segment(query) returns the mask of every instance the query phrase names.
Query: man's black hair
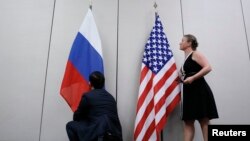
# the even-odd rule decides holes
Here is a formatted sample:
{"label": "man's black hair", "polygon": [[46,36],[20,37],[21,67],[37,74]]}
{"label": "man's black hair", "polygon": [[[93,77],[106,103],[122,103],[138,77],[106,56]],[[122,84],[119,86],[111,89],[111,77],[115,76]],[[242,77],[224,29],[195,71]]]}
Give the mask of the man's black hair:
{"label": "man's black hair", "polygon": [[91,73],[89,77],[89,80],[92,86],[96,89],[100,89],[104,87],[105,79],[104,75],[100,72],[99,71],[95,71]]}

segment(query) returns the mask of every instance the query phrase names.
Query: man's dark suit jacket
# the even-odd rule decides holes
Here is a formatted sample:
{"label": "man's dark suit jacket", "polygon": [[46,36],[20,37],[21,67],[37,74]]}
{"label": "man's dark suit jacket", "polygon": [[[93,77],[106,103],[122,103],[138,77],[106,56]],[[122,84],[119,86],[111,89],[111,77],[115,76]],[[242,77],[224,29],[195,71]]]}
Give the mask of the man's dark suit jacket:
{"label": "man's dark suit jacket", "polygon": [[110,93],[103,89],[96,89],[84,94],[78,107],[73,116],[73,120],[79,122],[80,126],[79,125],[78,133],[80,141],[91,141],[96,139],[96,137],[104,135],[106,133],[110,133],[118,137],[122,140],[122,130],[118,115],[116,102],[114,98]]}

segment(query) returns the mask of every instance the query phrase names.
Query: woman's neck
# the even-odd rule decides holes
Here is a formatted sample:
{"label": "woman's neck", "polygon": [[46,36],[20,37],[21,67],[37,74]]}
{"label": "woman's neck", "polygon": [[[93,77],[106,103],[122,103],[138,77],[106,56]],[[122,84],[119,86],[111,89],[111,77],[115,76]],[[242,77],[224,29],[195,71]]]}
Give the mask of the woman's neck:
{"label": "woman's neck", "polygon": [[185,58],[191,53],[194,51],[190,48],[186,48],[188,49],[184,50],[185,56]]}

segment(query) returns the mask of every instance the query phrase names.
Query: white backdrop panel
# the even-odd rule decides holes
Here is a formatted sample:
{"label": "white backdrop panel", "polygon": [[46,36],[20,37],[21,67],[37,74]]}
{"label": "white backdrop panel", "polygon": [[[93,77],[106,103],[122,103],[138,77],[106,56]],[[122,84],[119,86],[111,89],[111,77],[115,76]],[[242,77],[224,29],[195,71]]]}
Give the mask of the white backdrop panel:
{"label": "white backdrop panel", "polygon": [[1,19],[0,28],[0,61],[1,71],[0,75],[1,85],[0,94],[1,92],[0,107],[0,141],[38,141],[39,137],[40,124],[42,105],[47,57],[49,45],[49,40],[52,16],[53,5],[53,1],[49,0],[38,1],[28,0],[24,1],[14,0],[0,0],[0,15]]}

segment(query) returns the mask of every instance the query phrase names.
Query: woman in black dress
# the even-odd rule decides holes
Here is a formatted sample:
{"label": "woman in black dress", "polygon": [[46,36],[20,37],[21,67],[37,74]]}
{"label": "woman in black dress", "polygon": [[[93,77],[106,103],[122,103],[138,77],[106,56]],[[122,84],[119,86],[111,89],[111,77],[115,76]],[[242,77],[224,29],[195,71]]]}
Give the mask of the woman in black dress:
{"label": "woman in black dress", "polygon": [[198,43],[195,36],[191,35],[192,34],[184,35],[180,44],[180,50],[184,51],[185,55],[185,60],[183,65],[181,69],[183,84],[182,115],[182,120],[184,120],[184,141],[193,141],[195,129],[194,126],[195,119],[199,121],[203,136],[204,141],[208,141],[208,124],[211,119],[218,118],[218,114],[213,94],[211,90],[204,77],[207,74],[211,71],[211,67],[209,63],[205,57],[202,53],[196,50]]}

